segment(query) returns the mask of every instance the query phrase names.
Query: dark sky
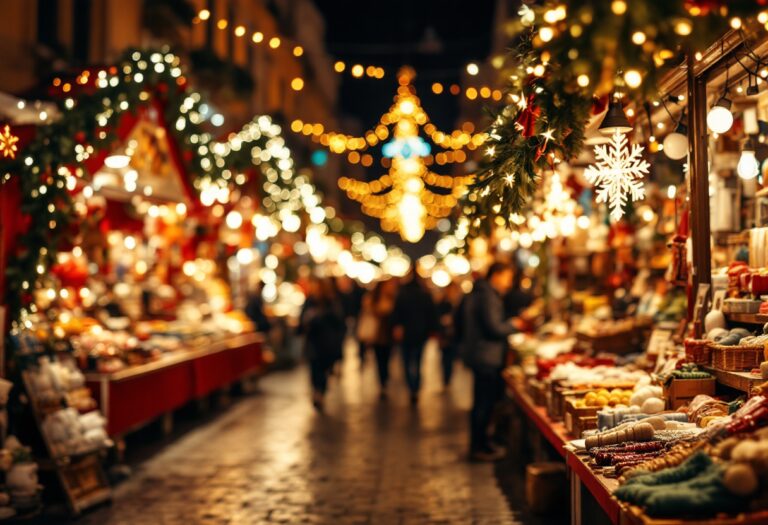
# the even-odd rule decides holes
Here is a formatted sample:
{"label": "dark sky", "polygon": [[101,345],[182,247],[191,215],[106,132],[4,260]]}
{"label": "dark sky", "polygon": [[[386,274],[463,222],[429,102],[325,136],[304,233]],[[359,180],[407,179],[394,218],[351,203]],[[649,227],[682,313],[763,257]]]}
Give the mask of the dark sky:
{"label": "dark sky", "polygon": [[[436,81],[447,83],[458,82],[462,70],[469,61],[485,59],[489,52],[495,0],[315,0],[326,20],[326,43],[331,54],[348,63],[370,64],[384,67],[387,73],[384,79],[355,79],[343,74],[340,97],[341,111],[359,118],[364,128],[369,128],[389,108],[396,89],[395,73],[402,64],[413,65],[417,73],[415,84],[427,112],[439,127],[452,130],[457,113],[456,97],[447,95],[435,96],[430,91],[431,84]],[[433,33],[439,43],[439,52],[425,54],[419,46],[428,31]]]}

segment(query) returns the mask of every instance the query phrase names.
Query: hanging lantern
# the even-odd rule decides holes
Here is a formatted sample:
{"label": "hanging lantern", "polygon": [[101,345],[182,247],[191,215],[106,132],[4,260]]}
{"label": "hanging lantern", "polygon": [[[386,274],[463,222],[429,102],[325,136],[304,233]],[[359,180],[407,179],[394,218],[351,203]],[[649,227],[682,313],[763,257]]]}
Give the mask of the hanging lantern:
{"label": "hanging lantern", "polygon": [[633,129],[627,118],[620,101],[612,99],[609,105],[609,108],[605,116],[598,129],[603,135],[614,135],[615,132],[623,133],[627,133]]}

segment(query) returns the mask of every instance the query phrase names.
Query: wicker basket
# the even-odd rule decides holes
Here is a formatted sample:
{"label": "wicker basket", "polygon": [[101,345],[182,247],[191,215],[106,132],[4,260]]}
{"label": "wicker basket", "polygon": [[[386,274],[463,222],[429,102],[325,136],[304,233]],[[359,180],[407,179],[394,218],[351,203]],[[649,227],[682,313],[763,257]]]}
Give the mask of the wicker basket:
{"label": "wicker basket", "polygon": [[758,367],[763,359],[763,345],[751,346],[724,346],[712,343],[709,345],[712,350],[712,366],[723,370],[734,371],[747,370]]}
{"label": "wicker basket", "polygon": [[701,365],[709,365],[712,361],[712,341],[703,339],[695,339],[689,338],[684,341],[685,356],[687,361]]}

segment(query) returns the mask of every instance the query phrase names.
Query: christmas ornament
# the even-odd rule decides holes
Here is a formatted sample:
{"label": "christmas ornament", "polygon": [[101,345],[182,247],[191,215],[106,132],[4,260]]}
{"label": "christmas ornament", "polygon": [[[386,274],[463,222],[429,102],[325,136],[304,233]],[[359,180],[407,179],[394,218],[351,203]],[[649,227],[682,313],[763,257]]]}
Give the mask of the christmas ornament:
{"label": "christmas ornament", "polygon": [[11,159],[15,159],[17,150],[17,142],[19,141],[19,137],[11,134],[9,125],[5,125],[2,132],[0,135],[0,152],[3,158],[11,157]]}
{"label": "christmas ornament", "polygon": [[648,172],[650,165],[642,157],[643,147],[635,143],[628,149],[628,140],[625,134],[615,131],[609,144],[595,146],[596,163],[585,170],[584,174],[588,181],[597,188],[596,197],[596,202],[606,202],[610,209],[610,217],[617,222],[623,215],[623,209],[630,198],[633,202],[643,199],[645,195],[644,185],[642,179]]}

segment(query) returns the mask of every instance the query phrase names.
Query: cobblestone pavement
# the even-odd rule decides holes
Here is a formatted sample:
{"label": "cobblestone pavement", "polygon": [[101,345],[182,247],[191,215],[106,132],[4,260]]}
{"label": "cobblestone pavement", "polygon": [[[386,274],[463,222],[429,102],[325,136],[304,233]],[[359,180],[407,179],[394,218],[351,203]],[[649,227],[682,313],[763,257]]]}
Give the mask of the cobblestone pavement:
{"label": "cobblestone pavement", "polygon": [[324,415],[316,413],[311,406],[306,368],[271,373],[261,380],[259,393],[236,402],[219,415],[186,434],[137,467],[132,477],[116,488],[113,506],[97,509],[75,522],[79,525],[246,524],[279,523],[354,524],[516,524],[523,518],[510,507],[496,481],[492,465],[468,463],[465,458],[467,414],[470,401],[470,377],[466,371],[458,369],[453,386],[445,392],[440,383],[437,349],[427,348],[424,367],[425,381],[418,408],[410,408],[397,355],[392,363],[393,375],[388,401],[380,402],[372,356],[362,370],[350,344],[340,378],[331,382]]}

